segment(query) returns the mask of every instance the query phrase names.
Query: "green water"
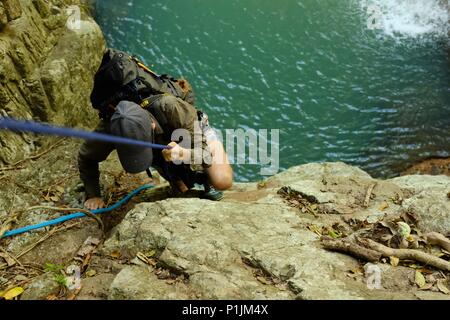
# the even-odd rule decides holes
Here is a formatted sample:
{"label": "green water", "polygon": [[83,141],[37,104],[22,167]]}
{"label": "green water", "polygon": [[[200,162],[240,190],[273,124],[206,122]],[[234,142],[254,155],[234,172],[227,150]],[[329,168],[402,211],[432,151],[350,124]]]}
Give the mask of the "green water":
{"label": "green water", "polygon": [[[397,38],[384,35],[382,30],[367,30],[366,17],[358,0],[213,0],[128,1],[118,0],[98,0],[96,14],[110,46],[136,54],[158,72],[185,77],[193,83],[198,99],[198,106],[209,114],[212,124],[219,129],[254,128],[280,129],[280,155],[281,169],[308,162],[323,161],[342,161],[359,166],[378,177],[394,176],[412,162],[431,156],[449,156],[450,136],[450,79],[447,40],[437,34],[420,34]],[[234,166],[240,181],[260,179],[258,165]]]}

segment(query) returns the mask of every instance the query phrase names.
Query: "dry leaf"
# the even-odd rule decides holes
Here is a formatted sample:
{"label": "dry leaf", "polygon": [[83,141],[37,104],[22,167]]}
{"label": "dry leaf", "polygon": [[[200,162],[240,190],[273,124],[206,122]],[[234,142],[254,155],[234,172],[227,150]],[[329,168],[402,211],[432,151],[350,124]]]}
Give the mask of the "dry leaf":
{"label": "dry leaf", "polygon": [[97,273],[95,270],[91,269],[92,270],[88,270],[86,273],[87,278],[88,277],[92,277],[96,275]]}
{"label": "dry leaf", "polygon": [[395,267],[398,266],[400,260],[399,259],[399,258],[392,256],[390,258],[390,264]]}
{"label": "dry leaf", "polygon": [[12,300],[17,297],[21,295],[24,291],[25,290],[21,287],[16,287],[7,291],[3,294],[3,298],[7,300]]}
{"label": "dry leaf", "polygon": [[420,271],[416,270],[415,275],[415,282],[419,287],[420,288],[424,287],[426,285],[426,281],[424,276]]}
{"label": "dry leaf", "polygon": [[121,257],[121,255],[120,251],[116,250],[115,250],[111,252],[110,256],[115,259],[117,259]]}
{"label": "dry leaf", "polygon": [[9,267],[10,267],[16,264],[15,260],[11,258],[11,256],[7,254],[1,253],[0,254],[0,258],[3,258],[6,262],[8,266]]}
{"label": "dry leaf", "polygon": [[57,296],[52,294],[52,295],[47,296],[46,300],[52,301],[57,300],[58,300],[58,297]]}
{"label": "dry leaf", "polygon": [[443,293],[448,295],[450,292],[449,288],[448,287],[447,281],[443,279],[441,279],[437,281],[437,288]]}
{"label": "dry leaf", "polygon": [[385,211],[388,207],[389,209],[389,204],[387,202],[383,202],[379,208],[380,211]]}
{"label": "dry leaf", "polygon": [[61,186],[56,186],[55,189],[60,193],[64,193],[65,191],[65,189]]}
{"label": "dry leaf", "polygon": [[433,288],[434,284],[432,283],[428,283],[426,284],[422,287],[419,289],[425,291],[427,290],[431,290],[429,289]]}
{"label": "dry leaf", "polygon": [[270,280],[269,282],[265,277],[261,276],[257,276],[256,278],[259,282],[263,284],[268,285],[270,284]]}

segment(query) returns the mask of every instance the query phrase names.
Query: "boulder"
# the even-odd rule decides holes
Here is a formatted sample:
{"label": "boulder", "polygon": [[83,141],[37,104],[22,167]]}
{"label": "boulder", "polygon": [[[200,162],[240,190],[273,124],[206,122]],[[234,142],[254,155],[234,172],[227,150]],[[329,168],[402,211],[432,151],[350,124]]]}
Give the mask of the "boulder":
{"label": "boulder", "polygon": [[[34,119],[69,126],[95,126],[96,115],[90,103],[89,96],[93,86],[94,75],[100,65],[105,47],[105,43],[102,32],[84,6],[79,6],[81,17],[79,28],[70,28],[66,26],[68,19],[67,10],[69,5],[79,4],[78,0],[65,0],[48,2],[40,0],[27,1],[1,0],[0,5],[0,41],[0,101],[2,108],[0,116],[9,116],[24,119]],[[35,137],[25,134],[18,135],[0,131],[0,163],[10,163],[22,159],[36,150]],[[51,10],[52,6],[59,11]],[[8,22],[19,17],[16,21]]]}
{"label": "boulder", "polygon": [[[325,226],[340,221],[339,216],[343,214],[364,219],[372,215],[401,214],[405,209],[417,210],[421,218],[426,218],[425,202],[442,224],[438,230],[443,231],[449,220],[444,199],[440,200],[440,206],[433,207],[437,199],[426,193],[439,192],[447,188],[450,178],[438,177],[425,178],[420,189],[416,184],[420,178],[400,178],[387,181],[375,180],[359,169],[340,163],[326,163],[299,166],[271,178],[260,186],[239,184],[227,194],[224,201],[218,202],[196,199],[170,199],[137,205],[112,232],[100,252],[106,256],[118,251],[123,258],[133,259],[138,253],[155,252],[158,267],[183,276],[185,281],[170,285],[155,275],[153,269],[144,265],[127,267],[118,274],[110,288],[109,299],[183,299],[188,298],[219,299],[342,299],[415,298],[411,292],[398,293],[408,285],[408,279],[400,279],[397,285],[386,284],[379,290],[368,290],[364,277],[357,281],[348,276],[350,271],[359,269],[359,262],[350,256],[327,251],[321,247],[318,236],[307,227],[312,225]],[[315,217],[287,204],[277,191],[287,187],[303,195],[319,205],[327,204],[330,212]],[[388,268],[383,271],[386,279],[396,278],[396,268]],[[368,187],[375,184],[368,206],[364,203]],[[421,207],[415,198],[424,192],[426,196]],[[343,212],[342,208],[348,209],[352,212]]]}

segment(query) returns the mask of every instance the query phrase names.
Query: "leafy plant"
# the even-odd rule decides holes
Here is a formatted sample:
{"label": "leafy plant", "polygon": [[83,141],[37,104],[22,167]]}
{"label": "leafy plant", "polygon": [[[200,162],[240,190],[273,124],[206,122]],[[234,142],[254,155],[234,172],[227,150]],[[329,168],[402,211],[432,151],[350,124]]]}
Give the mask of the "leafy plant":
{"label": "leafy plant", "polygon": [[44,269],[45,272],[52,273],[54,274],[54,281],[58,283],[61,287],[67,287],[67,280],[63,270],[64,266],[56,264],[48,263],[46,263]]}
{"label": "leafy plant", "polygon": [[59,286],[63,287],[67,287],[67,280],[64,274],[60,273],[61,274],[56,274],[54,278],[54,279],[59,285]]}
{"label": "leafy plant", "polygon": [[44,269],[45,272],[61,273],[61,271],[65,268],[61,265],[59,265],[50,263],[46,263]]}

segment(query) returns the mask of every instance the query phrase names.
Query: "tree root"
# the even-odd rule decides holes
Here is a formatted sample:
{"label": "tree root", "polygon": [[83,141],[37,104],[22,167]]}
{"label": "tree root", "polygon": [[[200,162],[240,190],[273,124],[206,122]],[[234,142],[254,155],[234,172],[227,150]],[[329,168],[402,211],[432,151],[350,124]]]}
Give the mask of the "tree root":
{"label": "tree root", "polygon": [[364,238],[365,239],[360,238],[356,240],[365,247],[378,252],[385,257],[396,257],[402,260],[414,260],[424,264],[432,266],[436,268],[450,272],[450,262],[432,255],[423,252],[418,250],[412,249],[393,249],[385,246],[370,239]]}
{"label": "tree root", "polygon": [[393,249],[376,242],[370,239],[364,238],[356,238],[358,244],[345,239],[338,240],[322,239],[322,244],[324,248],[330,250],[348,254],[355,257],[363,259],[370,262],[375,262],[379,261],[381,257],[395,257],[401,260],[413,260],[428,265],[432,266],[438,269],[450,272],[450,262],[432,255],[413,249]]}
{"label": "tree root", "polygon": [[324,248],[328,250],[335,251],[348,254],[367,261],[371,262],[375,262],[379,261],[381,257],[380,253],[374,250],[368,249],[361,246],[352,242],[345,240],[325,239],[321,241]]}
{"label": "tree root", "polygon": [[448,252],[450,252],[450,240],[443,235],[439,233],[435,232],[433,232],[426,234],[424,237],[428,244],[435,245],[436,245],[442,248]]}

